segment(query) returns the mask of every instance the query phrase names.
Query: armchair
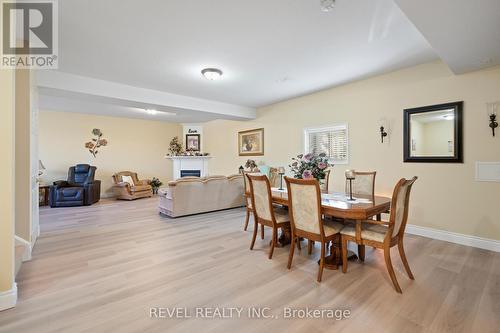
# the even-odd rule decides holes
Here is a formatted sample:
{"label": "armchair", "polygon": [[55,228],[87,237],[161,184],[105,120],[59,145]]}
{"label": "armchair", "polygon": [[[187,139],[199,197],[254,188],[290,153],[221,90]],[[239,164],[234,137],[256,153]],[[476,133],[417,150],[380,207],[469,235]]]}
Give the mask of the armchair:
{"label": "armchair", "polygon": [[101,181],[94,179],[95,175],[96,167],[85,164],[79,164],[69,168],[67,180],[55,181],[49,190],[49,203],[52,208],[57,207],[67,207],[88,205],[92,205],[100,200],[100,191]]}
{"label": "armchair", "polygon": [[[144,180],[139,180],[137,174],[133,172],[127,171],[123,171],[112,175],[114,183],[113,189],[116,195],[117,199],[128,200],[134,200],[140,198],[149,197],[153,196],[152,186],[150,184],[151,181],[146,179]],[[132,183],[124,181],[124,177],[130,177]]]}

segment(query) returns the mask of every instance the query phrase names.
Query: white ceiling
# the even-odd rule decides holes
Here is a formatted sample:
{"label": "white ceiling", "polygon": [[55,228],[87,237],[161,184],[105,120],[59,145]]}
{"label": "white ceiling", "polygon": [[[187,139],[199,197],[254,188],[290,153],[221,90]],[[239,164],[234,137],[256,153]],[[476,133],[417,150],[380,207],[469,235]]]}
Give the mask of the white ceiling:
{"label": "white ceiling", "polygon": [[500,64],[500,0],[394,0],[398,5],[422,33],[440,57],[456,75]]}
{"label": "white ceiling", "polygon": [[[40,108],[45,109],[180,122],[200,122],[216,119],[255,119],[255,108],[356,80],[441,58],[456,74],[500,64],[500,0],[338,0],[333,11],[325,13],[320,10],[319,0],[143,0],[65,0],[59,2],[59,71],[40,71],[38,80],[41,94]],[[206,67],[217,67],[225,72],[221,81],[207,81],[199,72]],[[143,111],[149,107],[176,115],[159,114],[152,117]]]}
{"label": "white ceiling", "polygon": [[[205,1],[185,0],[150,0],[146,1],[128,0],[59,0],[60,71],[161,91],[252,107],[257,107],[369,76],[438,59],[427,42],[392,0],[338,0],[334,11],[326,13],[320,11],[319,0],[222,0]],[[211,82],[201,77],[200,70],[205,67],[217,67],[224,71],[223,80]]]}

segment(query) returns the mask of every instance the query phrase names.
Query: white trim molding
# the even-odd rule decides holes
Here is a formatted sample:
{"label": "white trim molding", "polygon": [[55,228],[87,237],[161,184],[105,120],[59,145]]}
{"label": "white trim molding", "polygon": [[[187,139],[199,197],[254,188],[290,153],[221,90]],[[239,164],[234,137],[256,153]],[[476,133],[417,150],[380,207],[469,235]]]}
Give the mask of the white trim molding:
{"label": "white trim molding", "polygon": [[500,241],[498,240],[490,239],[474,236],[451,232],[432,228],[413,225],[408,224],[406,228],[406,233],[425,237],[449,242],[497,252],[500,252]]}
{"label": "white trim molding", "polygon": [[15,245],[22,245],[24,248],[22,259],[22,262],[29,261],[32,259],[31,253],[32,251],[32,245],[31,243],[16,235],[17,236],[14,236],[15,241],[17,244]]}
{"label": "white trim molding", "polygon": [[16,306],[17,300],[17,285],[15,282],[10,290],[4,292],[0,292],[0,311],[12,308]]}

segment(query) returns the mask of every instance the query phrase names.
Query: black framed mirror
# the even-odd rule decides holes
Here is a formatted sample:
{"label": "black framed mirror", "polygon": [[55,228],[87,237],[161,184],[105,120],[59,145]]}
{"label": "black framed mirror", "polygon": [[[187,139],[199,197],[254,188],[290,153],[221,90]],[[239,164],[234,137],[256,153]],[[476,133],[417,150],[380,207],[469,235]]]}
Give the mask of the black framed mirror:
{"label": "black framed mirror", "polygon": [[415,108],[404,109],[404,162],[445,163],[463,163],[463,101]]}

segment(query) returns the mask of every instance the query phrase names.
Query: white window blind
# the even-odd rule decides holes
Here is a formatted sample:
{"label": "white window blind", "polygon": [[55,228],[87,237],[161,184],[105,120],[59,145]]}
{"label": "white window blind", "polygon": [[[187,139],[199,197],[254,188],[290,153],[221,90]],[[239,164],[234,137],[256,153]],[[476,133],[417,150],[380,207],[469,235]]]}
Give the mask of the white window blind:
{"label": "white window blind", "polygon": [[316,155],[324,152],[333,164],[348,164],[348,131],[347,124],[340,124],[340,125],[318,128],[308,128],[304,130],[304,143],[305,153],[313,153]]}

